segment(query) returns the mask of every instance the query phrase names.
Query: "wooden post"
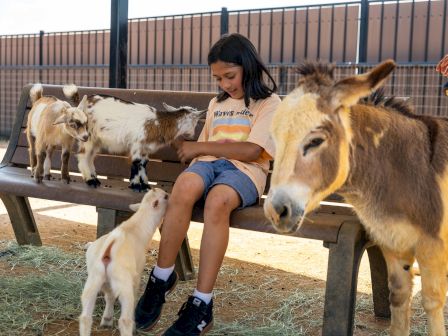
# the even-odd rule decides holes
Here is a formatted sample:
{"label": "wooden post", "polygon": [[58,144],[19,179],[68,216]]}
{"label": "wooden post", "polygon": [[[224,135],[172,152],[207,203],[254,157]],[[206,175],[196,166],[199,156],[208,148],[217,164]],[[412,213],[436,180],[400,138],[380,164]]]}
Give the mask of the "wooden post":
{"label": "wooden post", "polygon": [[110,55],[109,78],[109,88],[127,88],[127,55],[128,33],[128,0],[111,0],[111,21],[110,44]]}

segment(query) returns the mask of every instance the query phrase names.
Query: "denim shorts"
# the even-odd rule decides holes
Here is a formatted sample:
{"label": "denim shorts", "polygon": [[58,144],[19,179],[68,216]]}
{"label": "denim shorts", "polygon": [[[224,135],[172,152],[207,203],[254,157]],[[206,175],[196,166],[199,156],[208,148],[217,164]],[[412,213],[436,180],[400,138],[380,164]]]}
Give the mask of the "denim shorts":
{"label": "denim shorts", "polygon": [[227,160],[223,159],[212,161],[198,161],[194,163],[183,172],[191,172],[200,176],[203,180],[205,189],[203,197],[205,199],[211,188],[219,184],[223,184],[231,187],[239,194],[241,201],[239,209],[252,205],[257,201],[258,196],[258,192],[252,180],[245,174],[236,168],[234,164]]}

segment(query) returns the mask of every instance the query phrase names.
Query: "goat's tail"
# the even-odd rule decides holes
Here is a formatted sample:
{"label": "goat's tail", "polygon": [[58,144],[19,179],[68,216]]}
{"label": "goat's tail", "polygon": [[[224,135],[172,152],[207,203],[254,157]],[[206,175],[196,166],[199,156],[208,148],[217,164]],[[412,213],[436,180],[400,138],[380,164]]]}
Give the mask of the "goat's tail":
{"label": "goat's tail", "polygon": [[39,83],[35,84],[34,84],[30,90],[30,97],[32,104],[33,104],[42,97],[43,89],[42,85]]}
{"label": "goat's tail", "polygon": [[79,105],[80,101],[80,99],[78,89],[76,85],[74,84],[68,84],[70,85],[65,85],[63,88],[63,92],[66,98],[70,100],[75,106]]}

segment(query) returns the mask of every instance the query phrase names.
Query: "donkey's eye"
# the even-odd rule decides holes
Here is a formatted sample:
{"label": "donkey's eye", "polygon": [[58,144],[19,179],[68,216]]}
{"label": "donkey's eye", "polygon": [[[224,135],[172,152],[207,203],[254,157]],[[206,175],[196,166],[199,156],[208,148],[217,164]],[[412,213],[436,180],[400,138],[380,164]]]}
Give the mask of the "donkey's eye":
{"label": "donkey's eye", "polygon": [[310,149],[315,148],[321,145],[324,141],[324,139],[322,138],[314,138],[304,146],[303,151],[303,155],[305,156]]}

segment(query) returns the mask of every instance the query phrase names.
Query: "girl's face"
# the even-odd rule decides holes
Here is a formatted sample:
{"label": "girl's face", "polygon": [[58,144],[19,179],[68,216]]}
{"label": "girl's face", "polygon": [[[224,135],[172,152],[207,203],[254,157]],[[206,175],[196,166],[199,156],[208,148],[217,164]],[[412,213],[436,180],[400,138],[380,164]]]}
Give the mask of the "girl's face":
{"label": "girl's face", "polygon": [[243,70],[242,66],[231,63],[220,61],[218,61],[210,65],[213,77],[217,80],[219,87],[227,93],[228,93],[231,98],[236,99],[241,99],[244,97],[243,80]]}

